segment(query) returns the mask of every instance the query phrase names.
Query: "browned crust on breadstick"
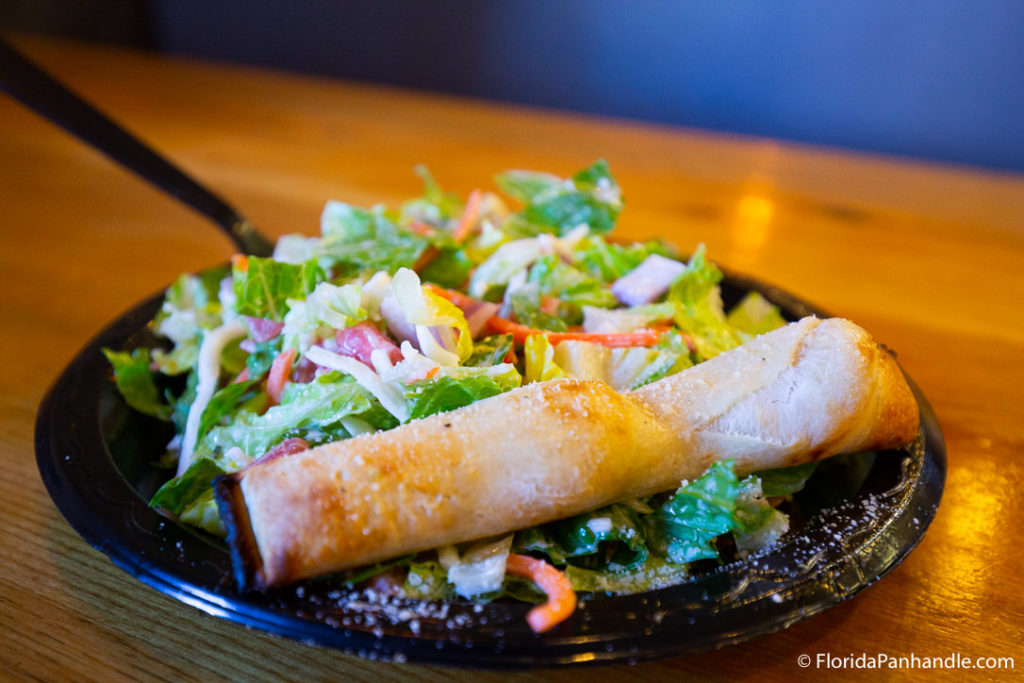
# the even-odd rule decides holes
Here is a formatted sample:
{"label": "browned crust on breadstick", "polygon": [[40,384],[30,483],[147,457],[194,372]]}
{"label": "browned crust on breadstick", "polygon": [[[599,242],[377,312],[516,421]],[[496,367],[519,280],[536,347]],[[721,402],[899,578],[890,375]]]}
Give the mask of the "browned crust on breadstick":
{"label": "browned crust on breadstick", "polygon": [[846,321],[806,318],[685,371],[628,394],[619,394],[600,381],[570,379],[530,385],[445,414],[437,415],[388,431],[350,439],[245,469],[216,491],[222,508],[229,510],[234,560],[248,566],[235,571],[256,587],[268,587],[443,545],[503,533],[575,514],[615,501],[675,488],[681,479],[699,476],[713,460],[735,459],[738,473],[789,465],[843,452],[898,446],[912,441],[917,431],[917,406],[894,360],[861,329]]}

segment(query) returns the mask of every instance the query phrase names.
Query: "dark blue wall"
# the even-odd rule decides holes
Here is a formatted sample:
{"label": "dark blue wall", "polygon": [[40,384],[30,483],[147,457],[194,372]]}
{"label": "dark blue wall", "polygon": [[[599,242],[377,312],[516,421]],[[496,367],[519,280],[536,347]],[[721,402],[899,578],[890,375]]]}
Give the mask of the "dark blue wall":
{"label": "dark blue wall", "polygon": [[727,0],[364,0],[153,0],[152,17],[156,46],[175,52],[554,107],[1024,172],[1024,0],[913,0],[909,1]]}

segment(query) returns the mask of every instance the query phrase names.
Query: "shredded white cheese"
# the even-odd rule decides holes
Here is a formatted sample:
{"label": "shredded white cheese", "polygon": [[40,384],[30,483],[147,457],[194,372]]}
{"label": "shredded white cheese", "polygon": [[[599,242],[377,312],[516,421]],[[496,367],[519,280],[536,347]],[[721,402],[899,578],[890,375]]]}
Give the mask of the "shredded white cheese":
{"label": "shredded white cheese", "polygon": [[385,381],[376,373],[360,361],[327,350],[321,347],[313,346],[306,352],[306,357],[318,365],[343,372],[350,375],[381,402],[382,406],[401,422],[407,421],[410,416],[409,409],[405,401],[403,393],[395,386]]}
{"label": "shredded white cheese", "polygon": [[177,468],[176,476],[181,476],[192,463],[201,417],[216,390],[220,371],[220,357],[226,345],[235,339],[246,335],[249,329],[242,322],[234,321],[220,326],[207,333],[200,346],[197,368],[197,381],[196,397],[189,410]]}

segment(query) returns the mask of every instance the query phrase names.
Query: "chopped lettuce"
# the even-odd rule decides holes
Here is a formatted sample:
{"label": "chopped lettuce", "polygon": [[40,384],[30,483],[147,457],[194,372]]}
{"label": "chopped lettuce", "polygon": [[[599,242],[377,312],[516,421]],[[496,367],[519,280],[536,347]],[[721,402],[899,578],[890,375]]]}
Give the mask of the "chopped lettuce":
{"label": "chopped lettuce", "polygon": [[217,424],[224,423],[239,409],[247,409],[253,412],[261,412],[267,402],[267,397],[260,385],[259,378],[229,384],[215,392],[201,415],[197,437],[198,442]]}
{"label": "chopped lettuce", "polygon": [[468,279],[474,264],[464,249],[453,246],[443,246],[438,249],[437,256],[430,261],[420,272],[421,277],[425,281],[434,283],[447,288],[460,288]]}
{"label": "chopped lettuce", "polygon": [[283,319],[284,325],[282,332],[283,348],[297,348],[303,352],[317,339],[333,336],[334,331],[352,326],[367,319],[367,312],[362,305],[362,293],[359,285],[353,284],[335,285],[328,282],[321,282],[306,296],[300,299],[289,300],[289,309]]}
{"label": "chopped lettuce", "polygon": [[754,552],[775,543],[788,528],[788,518],[768,505],[762,493],[759,477],[753,476],[738,480],[731,461],[713,465],[694,482],[685,482],[673,495],[610,505],[588,513],[517,532],[514,547],[516,552],[544,555],[553,563],[563,568],[575,590],[607,592],[627,592],[649,589],[675,582],[686,576],[689,564],[700,560],[719,559],[716,538],[732,531],[740,553]]}
{"label": "chopped lettuce", "polygon": [[673,496],[645,520],[648,524],[648,537],[659,554],[676,563],[688,563],[703,559],[718,558],[718,552],[713,540],[736,527],[734,516],[740,485],[730,462],[713,464],[703,475],[692,482],[684,483]]}
{"label": "chopped lettuce", "polygon": [[[580,225],[587,225],[593,233],[601,234],[611,230],[622,207],[621,192],[605,161],[601,160],[573,175],[570,180],[555,184],[550,184],[530,194],[526,207],[522,210],[522,218],[529,224],[552,230],[560,234],[565,234]],[[515,189],[522,191],[525,187],[520,183]]]}
{"label": "chopped lettuce", "polygon": [[152,360],[162,374],[177,375],[188,372],[196,363],[200,344],[204,331],[218,327],[222,322],[223,308],[219,299],[220,282],[230,273],[226,268],[220,267],[204,271],[197,275],[183,274],[166,290],[161,309],[154,320],[154,334],[172,341],[173,347],[169,352],[159,347],[152,350]]}
{"label": "chopped lettuce", "polygon": [[562,183],[562,179],[555,175],[549,173],[519,170],[510,170],[496,176],[495,180],[500,189],[508,195],[525,203],[529,203],[538,195],[544,192],[555,190]]}
{"label": "chopped lettuce", "polygon": [[321,216],[322,238],[318,248],[321,256],[334,265],[342,265],[353,271],[383,270],[392,273],[403,267],[411,268],[419,259],[431,242],[428,238],[400,227],[395,220],[387,215],[382,209],[366,210],[335,201],[328,201]]}
{"label": "chopped lettuce", "polygon": [[130,352],[118,352],[105,348],[101,350],[113,367],[116,386],[128,405],[142,413],[164,420],[170,420],[172,407],[162,400],[157,388],[152,372],[149,367],[150,355],[146,349],[136,349]]}
{"label": "chopped lettuce", "polygon": [[638,266],[650,255],[656,254],[670,258],[678,258],[678,252],[666,243],[655,241],[625,244],[609,243],[601,235],[593,235],[584,240],[574,257],[574,266],[607,283],[613,282]]}
{"label": "chopped lettuce", "polygon": [[425,600],[442,600],[454,597],[454,586],[447,581],[447,570],[442,567],[439,562],[431,560],[416,562],[411,562],[402,589],[405,596],[411,598]]}
{"label": "chopped lettuce", "polygon": [[388,429],[397,425],[397,421],[383,409],[373,396],[350,377],[335,373],[327,373],[306,384],[291,384],[286,387],[280,405],[272,407],[262,414],[246,410],[239,411],[230,424],[212,427],[197,448],[197,457],[211,457],[237,446],[250,458],[257,458],[286,437],[298,436],[314,443],[322,441],[322,434],[327,430],[335,440],[345,438],[350,435],[341,423],[342,418],[356,417],[380,429]]}
{"label": "chopped lettuce", "polygon": [[511,334],[501,334],[485,337],[475,342],[471,356],[466,361],[464,365],[474,367],[485,367],[502,363],[514,348],[513,338]]}
{"label": "chopped lettuce", "polygon": [[579,307],[586,306],[609,308],[618,304],[614,295],[604,282],[566,263],[553,253],[541,257],[530,267],[527,282],[538,284],[540,295],[555,297]]}
{"label": "chopped lettuce", "polygon": [[488,397],[500,394],[505,390],[496,380],[485,375],[478,375],[457,379],[450,377],[442,377],[436,380],[425,380],[412,383],[406,392],[406,399],[410,405],[410,420],[448,411],[465,406]]}
{"label": "chopped lettuce", "polygon": [[630,348],[612,349],[610,356],[610,385],[620,391],[633,390],[674,374],[693,365],[688,352],[665,348],[631,347]]}
{"label": "chopped lettuce", "polygon": [[519,551],[544,553],[557,565],[573,564],[578,567],[591,569],[628,570],[643,564],[649,556],[640,519],[637,512],[624,504],[614,504],[591,512],[521,531],[517,534],[516,545]]}
{"label": "chopped lettuce", "polygon": [[236,265],[232,272],[236,312],[241,315],[267,319],[279,322],[283,321],[289,309],[288,300],[304,300],[326,276],[318,264],[313,260],[298,264],[283,263],[270,258],[247,257],[244,268]]}
{"label": "chopped lettuce", "polygon": [[566,331],[569,327],[568,323],[556,314],[549,313],[543,310],[538,286],[534,283],[530,283],[517,288],[509,294],[508,299],[510,309],[512,314],[519,323],[535,329],[551,331]]}
{"label": "chopped lettuce", "polygon": [[675,320],[680,329],[691,334],[702,359],[708,359],[741,344],[742,340],[735,330],[727,323],[723,310],[718,284],[723,276],[721,270],[705,258],[705,249],[703,244],[698,247],[687,265],[686,271],[672,284],[666,299],[678,305]]}
{"label": "chopped lettuce", "polygon": [[736,501],[734,538],[737,549],[741,555],[757,551],[774,544],[789,528],[788,516],[772,507],[767,501],[763,493],[761,479],[757,476],[750,476],[742,481],[740,491]]}
{"label": "chopped lettuce", "polygon": [[456,194],[443,191],[427,167],[423,165],[417,165],[414,170],[422,178],[424,185],[424,190],[422,196],[404,203],[401,210],[402,217],[434,225],[439,225],[460,214],[463,208],[463,204]]}
{"label": "chopped lettuce", "polygon": [[193,462],[183,475],[167,482],[156,492],[149,503],[151,507],[163,509],[191,524],[219,536],[225,536],[225,530],[218,513],[213,495],[213,479],[227,472],[221,465],[209,458],[199,458]]}
{"label": "chopped lettuce", "polygon": [[776,497],[789,496],[802,490],[808,479],[815,471],[819,463],[815,461],[809,463],[789,467],[764,470],[758,473],[762,486],[763,494],[768,497]]}
{"label": "chopped lettuce", "polygon": [[576,340],[561,341],[555,346],[552,361],[570,376],[604,381],[617,391],[623,392],[635,389],[691,366],[690,355],[670,348],[651,348],[643,347],[611,348],[591,342]]}
{"label": "chopped lettuce", "polygon": [[758,291],[749,291],[737,305],[730,310],[726,317],[727,323],[737,330],[751,337],[766,333],[785,325],[786,321],[782,316],[779,308],[767,300]]}

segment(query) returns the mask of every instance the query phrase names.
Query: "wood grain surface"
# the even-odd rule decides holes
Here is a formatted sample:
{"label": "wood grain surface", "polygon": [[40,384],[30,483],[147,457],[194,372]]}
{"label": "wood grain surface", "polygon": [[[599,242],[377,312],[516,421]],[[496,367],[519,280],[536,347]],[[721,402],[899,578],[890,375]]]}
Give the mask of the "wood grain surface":
{"label": "wood grain surface", "polygon": [[[589,671],[550,670],[509,674],[374,662],[249,631],[176,602],[130,578],[76,535],[51,503],[36,470],[32,432],[37,408],[47,386],[94,333],[133,304],[167,285],[178,273],[225,261],[232,246],[201,219],[7,98],[0,98],[0,452],[0,678],[57,680],[376,679],[443,680],[569,679],[595,675],[607,680],[772,679],[825,673],[796,663],[799,654],[1014,657],[1016,672],[956,672],[983,678],[1018,674],[1024,666],[1024,576],[1019,563],[1024,540],[1024,360],[1024,178],[574,115],[69,44],[19,40],[27,53],[232,201],[266,233],[316,232],[322,203],[331,197],[360,205],[399,202],[421,191],[412,167],[425,162],[444,186],[464,195],[508,167],[568,173],[600,157],[608,160],[627,196],[619,231],[625,237],[664,236],[687,251],[703,241],[713,261],[768,281],[863,325],[892,349],[935,407],[947,441],[949,469],[944,500],[924,541],[894,573],[838,608],[772,635],[709,654]],[[878,672],[843,670],[844,678],[874,680]]]}

